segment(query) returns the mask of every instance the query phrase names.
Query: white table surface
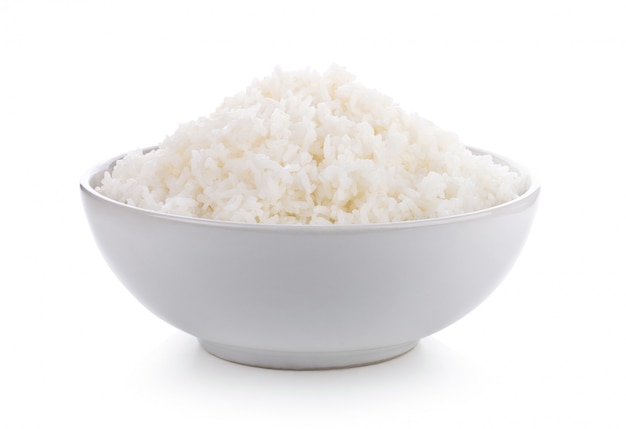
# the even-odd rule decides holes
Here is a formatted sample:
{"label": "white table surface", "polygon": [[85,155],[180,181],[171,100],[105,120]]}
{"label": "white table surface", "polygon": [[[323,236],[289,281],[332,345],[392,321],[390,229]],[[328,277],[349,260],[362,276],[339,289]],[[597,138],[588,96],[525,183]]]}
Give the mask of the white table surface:
{"label": "white table surface", "polygon": [[[626,428],[626,297],[625,250],[626,44],[625,15],[618,1],[571,2],[535,1],[512,5],[494,1],[458,2],[216,2],[2,1],[0,7],[1,268],[0,273],[0,428],[188,427],[529,428]],[[157,143],[182,123],[210,113],[224,98],[245,88],[253,78],[270,74],[274,67],[326,69],[332,62],[346,67],[364,83],[392,96],[404,107],[458,133],[466,144],[502,153],[531,167],[541,179],[543,190],[537,220],[520,260],[495,293],[475,311],[449,328],[421,341],[417,349],[389,363],[347,370],[300,372],[263,370],[224,362],[205,353],[191,337],[168,326],[139,305],[107,269],[92,240],[79,200],[78,177],[93,163],[128,150]]]}

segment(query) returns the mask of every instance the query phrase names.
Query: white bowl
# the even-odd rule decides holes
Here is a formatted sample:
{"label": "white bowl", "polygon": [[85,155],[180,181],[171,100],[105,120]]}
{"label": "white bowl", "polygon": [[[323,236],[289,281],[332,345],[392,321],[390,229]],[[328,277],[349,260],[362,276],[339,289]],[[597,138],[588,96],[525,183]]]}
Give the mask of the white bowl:
{"label": "white bowl", "polygon": [[[153,313],[174,326],[196,337],[207,351],[226,360],[256,366],[289,369],[320,369],[362,365],[384,361],[409,351],[421,339],[453,323],[479,305],[498,285],[513,265],[522,248],[532,223],[540,189],[533,179],[525,194],[512,201],[489,209],[443,218],[384,224],[315,226],[246,224],[176,216],[132,207],[112,200],[95,191],[103,176],[120,156],[90,169],[81,179],[81,193],[86,214],[97,244],[113,272],[134,296]],[[522,172],[521,167],[493,154],[494,160]],[[472,148],[473,153],[486,153]]]}

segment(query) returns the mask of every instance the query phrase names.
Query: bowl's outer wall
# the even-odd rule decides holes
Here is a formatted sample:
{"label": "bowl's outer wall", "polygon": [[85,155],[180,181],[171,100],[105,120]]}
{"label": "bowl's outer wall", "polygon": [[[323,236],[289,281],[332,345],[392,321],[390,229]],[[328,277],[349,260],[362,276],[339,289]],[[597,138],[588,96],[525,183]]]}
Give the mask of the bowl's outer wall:
{"label": "bowl's outer wall", "polygon": [[471,311],[493,291],[513,265],[523,246],[535,213],[539,189],[517,202],[481,215],[447,223],[425,224],[407,223],[407,227],[327,230],[244,228],[197,222],[177,221],[112,202],[81,186],[84,206],[95,240],[111,269],[134,296],[155,314],[183,331],[212,342],[259,349],[303,352],[364,349],[414,341],[442,329]]}

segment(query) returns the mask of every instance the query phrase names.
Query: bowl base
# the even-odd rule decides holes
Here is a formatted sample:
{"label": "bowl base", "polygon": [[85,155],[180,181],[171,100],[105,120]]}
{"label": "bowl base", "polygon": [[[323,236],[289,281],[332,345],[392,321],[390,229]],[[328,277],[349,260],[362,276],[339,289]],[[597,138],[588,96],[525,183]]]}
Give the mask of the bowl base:
{"label": "bowl base", "polygon": [[209,353],[224,360],[245,365],[263,368],[293,370],[313,370],[334,369],[355,367],[375,364],[387,361],[409,352],[416,346],[417,341],[410,342],[386,347],[360,350],[333,352],[298,352],[261,350],[221,344],[201,339],[198,339],[201,346]]}

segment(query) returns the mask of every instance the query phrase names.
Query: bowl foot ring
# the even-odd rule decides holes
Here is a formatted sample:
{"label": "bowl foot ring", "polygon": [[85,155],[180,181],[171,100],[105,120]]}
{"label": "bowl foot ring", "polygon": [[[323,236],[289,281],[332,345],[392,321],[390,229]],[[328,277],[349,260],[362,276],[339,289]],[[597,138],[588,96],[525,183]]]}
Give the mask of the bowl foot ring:
{"label": "bowl foot ring", "polygon": [[227,345],[199,339],[200,345],[209,353],[224,360],[249,366],[273,369],[298,370],[318,370],[346,368],[377,364],[396,358],[412,350],[416,346],[417,341],[409,342],[391,346],[361,350],[357,350],[334,352],[298,352],[263,350]]}

